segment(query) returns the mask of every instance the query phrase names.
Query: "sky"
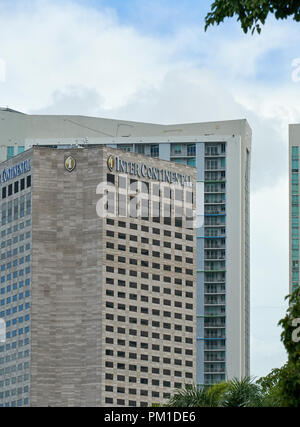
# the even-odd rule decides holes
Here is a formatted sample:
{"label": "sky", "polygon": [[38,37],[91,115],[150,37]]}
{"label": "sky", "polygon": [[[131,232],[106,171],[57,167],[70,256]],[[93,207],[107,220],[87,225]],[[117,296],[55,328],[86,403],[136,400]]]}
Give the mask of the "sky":
{"label": "sky", "polygon": [[281,329],[276,325],[287,308],[284,298],[288,292],[288,124],[300,122],[300,24],[291,20],[277,21],[270,16],[260,35],[245,35],[234,18],[217,27],[204,31],[204,18],[212,2],[208,0],[104,0],[0,0],[0,104],[30,114],[78,114],[120,119],[168,124],[183,122],[196,122],[246,118],[253,130],[251,184],[251,374],[256,377],[266,375],[272,368],[279,367],[286,361],[286,353],[280,341]]}

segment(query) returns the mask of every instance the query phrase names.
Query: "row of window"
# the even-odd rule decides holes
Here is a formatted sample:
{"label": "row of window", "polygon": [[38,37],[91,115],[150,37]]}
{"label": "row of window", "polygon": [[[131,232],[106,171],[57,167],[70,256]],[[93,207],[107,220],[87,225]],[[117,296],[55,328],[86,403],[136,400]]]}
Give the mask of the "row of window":
{"label": "row of window", "polygon": [[[6,264],[1,265],[1,271],[3,271],[11,269],[13,267],[24,264],[24,262],[30,262],[30,255],[26,255],[28,256],[22,256],[21,258],[17,259],[16,259],[12,262],[10,262],[5,265]],[[23,247],[24,249],[24,246]]]}
{"label": "row of window", "polygon": [[17,407],[28,406],[29,404],[29,398],[24,398],[26,399],[22,399],[15,401],[8,402],[4,404],[2,404],[0,402],[0,407]]}
{"label": "row of window", "polygon": [[[114,233],[116,232],[110,230],[106,230],[106,236],[108,237],[117,238],[120,240],[126,240],[128,237],[130,241],[136,242],[140,241],[140,242],[145,244],[149,244],[150,240],[146,237],[140,237],[136,235],[128,235],[124,233]],[[182,251],[183,249],[182,245],[177,243],[173,244],[174,249]],[[172,246],[172,242],[164,241],[162,245],[166,248],[171,248]],[[152,245],[157,246],[161,246],[161,242],[160,240],[152,239]],[[187,251],[191,252],[194,251],[192,247],[189,248],[192,249]]]}
{"label": "row of window", "polygon": [[11,313],[12,314],[23,311],[24,309],[26,310],[30,308],[30,303],[27,303],[23,304],[18,305],[20,306],[15,306],[6,310],[6,314],[8,317]]}
{"label": "row of window", "polygon": [[[133,293],[126,294],[125,292],[121,292],[115,293],[114,290],[107,289],[106,291],[106,295],[109,296],[115,296],[119,298],[127,298],[135,301],[139,298],[137,294],[131,294]],[[159,298],[142,294],[139,299],[143,302],[147,302],[148,303],[150,299],[154,304],[158,304],[161,302]],[[180,297],[181,299],[184,295],[187,298],[193,298],[193,292],[186,292],[184,293],[180,290],[174,290],[174,295]],[[164,288],[163,291],[166,294],[171,295],[171,292],[172,293],[170,288]],[[163,301],[165,305],[171,305],[171,301],[169,300],[165,300]],[[159,291],[160,293],[160,287],[159,289],[158,293]]]}
{"label": "row of window", "polygon": [[31,187],[31,175],[29,175],[25,178],[20,179],[22,180],[15,181],[7,186],[3,186],[2,189],[2,199],[4,199],[7,197],[11,196]]}
{"label": "row of window", "polygon": [[19,235],[9,239],[7,241],[5,240],[1,242],[1,247],[2,249],[6,247],[11,246],[17,243],[19,242],[17,241],[24,241],[24,239],[29,239],[31,236],[31,231],[29,231],[27,232]]}
{"label": "row of window", "polygon": [[178,155],[183,154],[189,156],[195,156],[196,154],[196,144],[171,144],[171,155]]}
{"label": "row of window", "polygon": [[5,305],[5,301],[7,305],[13,302],[17,302],[18,300],[22,300],[22,299],[30,297],[30,292],[29,290],[25,292],[19,292],[18,294],[11,296],[10,296],[5,299],[1,299],[0,301],[0,305],[3,306]]}
{"label": "row of window", "polygon": [[[29,251],[31,249],[31,245],[29,242],[28,244],[20,246],[21,247],[15,248],[11,251],[11,250],[6,253],[2,253],[0,259],[1,257],[1,261],[2,261],[8,258],[16,256],[19,254],[23,254],[25,251]],[[11,267],[8,266],[12,263],[8,263],[7,265],[7,269]],[[2,271],[2,267],[1,265],[1,269]]]}
{"label": "row of window", "polygon": [[[141,342],[139,346],[142,350],[148,349],[153,351],[153,352],[157,351],[160,352],[161,350],[165,353],[170,353],[174,352],[174,354],[186,354],[186,352],[184,353],[183,349],[179,348],[172,348],[169,346],[161,346],[157,344],[152,344],[151,346],[147,343],[145,343]],[[120,350],[106,349],[106,356],[113,357],[123,358],[136,359],[138,358],[138,354],[135,352],[133,353]],[[189,367],[193,367],[193,363],[190,359],[185,361],[185,366]],[[137,343],[135,342],[129,342],[129,345],[131,345],[131,347],[135,347],[137,350]]]}
{"label": "row of window", "polygon": [[1,232],[1,236],[2,238],[13,233],[15,233],[24,229],[26,225],[26,227],[27,227],[31,225],[31,219],[27,219],[25,223],[23,222],[19,223],[21,224],[16,224],[12,227],[6,228],[8,229],[3,229]]}
{"label": "row of window", "polygon": [[[12,284],[14,285],[9,285],[5,288],[6,287],[1,288],[0,292],[1,296],[3,294],[5,294],[5,292],[9,293],[13,290],[17,290],[18,288],[18,284],[16,283]],[[30,286],[30,279],[26,279],[24,283],[24,281],[23,280],[19,281],[19,289],[23,288],[25,283],[25,286]],[[1,315],[0,317],[2,317]]]}
{"label": "row of window", "polygon": [[[149,279],[149,273],[143,271],[139,272],[135,270],[128,270],[124,268],[116,268],[112,266],[106,266],[106,272],[109,273],[113,273],[121,275],[127,275],[127,274],[132,277],[138,277],[138,275],[143,279]],[[193,276],[194,272],[190,269],[184,269],[180,267],[175,267],[174,271],[178,274],[183,274]],[[171,277],[167,276],[163,276],[163,282],[167,283],[171,283]]]}
{"label": "row of window", "polygon": [[[105,340],[106,344],[116,344],[119,346],[125,346],[126,344],[132,347],[136,347],[136,341],[131,341],[133,339],[137,339],[138,334],[136,330],[132,329],[129,329],[129,335],[136,338],[132,338],[128,341],[119,338],[115,339],[107,336]],[[141,337],[153,338],[153,340],[160,340],[162,336],[160,332],[149,332],[145,330],[141,330],[139,333]],[[175,332],[184,330],[182,324],[173,324]],[[163,329],[171,330],[172,325],[168,323],[163,323]],[[193,355],[193,350],[185,347],[185,355]],[[192,342],[191,338],[186,338],[185,344],[191,344]],[[108,316],[107,319],[110,319],[111,314],[107,313]],[[178,337],[178,341],[179,339],[181,337]]]}
{"label": "row of window", "polygon": [[12,273],[7,274],[7,276],[2,276],[1,279],[1,284],[5,282],[6,281],[10,281],[18,277],[23,277],[25,271],[25,275],[31,274],[30,273],[31,269],[30,267],[26,267],[25,270],[23,269],[16,271]]}
{"label": "row of window", "polygon": [[[114,255],[112,254],[107,254],[106,256],[106,260],[111,261],[116,261],[119,263],[125,263],[128,261],[126,257]],[[135,258],[130,258],[129,260],[129,264],[134,265],[138,265],[138,260]],[[140,260],[140,265],[144,267],[149,267],[149,261],[144,260]],[[154,269],[158,269],[163,268],[160,264],[152,262],[152,268]],[[167,271],[171,271],[172,270],[172,266],[168,265],[164,265],[163,269]],[[185,258],[185,262],[188,264],[193,264],[193,258]],[[183,260],[184,259],[180,256],[175,256],[175,260],[178,262],[182,262]],[[178,267],[174,267],[175,272],[182,272],[182,267]],[[170,260],[171,256],[164,258]],[[164,254],[167,255],[171,255],[169,254]]]}
{"label": "row of window", "polygon": [[[167,260],[171,260],[172,258],[172,254],[168,253],[163,253],[156,251],[149,251],[148,249],[142,248],[140,250],[136,247],[131,246],[127,247],[126,245],[119,244],[115,246],[115,244],[111,242],[107,242],[106,244],[106,248],[114,250],[115,249],[122,252],[126,252],[128,251],[133,254],[137,254],[139,253],[144,256],[151,256],[154,258],[160,258],[162,257]],[[182,256],[174,254],[174,260],[178,262],[182,262]],[[186,245],[185,249],[187,253],[193,253],[193,247],[187,246]],[[109,261],[109,259],[113,260],[114,255],[112,254],[107,254],[107,258]],[[193,258],[186,258],[188,263],[193,263]],[[131,262],[135,264],[135,260]]]}
{"label": "row of window", "polygon": [[1,222],[2,226],[6,225],[6,224],[11,222],[22,218],[26,215],[26,216],[31,214],[31,193],[26,193],[26,204],[25,201],[25,194],[19,198],[14,199],[13,201],[2,203],[1,210]]}
{"label": "row of window", "polygon": [[[21,324],[30,320],[30,317],[28,313],[26,316],[17,317],[6,321],[6,328],[9,328],[17,325],[18,323]],[[1,357],[0,359],[0,365],[1,363]]]}
{"label": "row of window", "polygon": [[[107,182],[111,190],[115,190],[114,194],[116,194],[117,190],[113,188],[116,183],[118,177],[118,188],[126,191],[128,183],[128,189],[131,194],[139,192],[143,194],[150,195],[150,188],[152,188],[151,196],[162,197],[168,199],[173,199],[180,202],[184,201],[189,204],[193,204],[193,193],[187,186],[182,189],[172,189],[169,184],[160,183],[162,184],[153,183],[145,182],[134,179],[128,180],[126,176],[122,175],[117,176],[113,174],[107,174]],[[124,192],[120,194],[125,194]]]}
{"label": "row of window", "polygon": [[[124,406],[134,407],[138,406],[143,407],[148,407],[148,403],[146,402],[140,402],[138,405],[137,401],[127,400],[129,401],[122,399],[114,399],[109,397],[105,397],[105,404],[111,405]],[[141,396],[148,396],[148,391],[146,390],[141,390]],[[158,392],[152,392],[152,397],[154,397],[159,398],[160,396]],[[170,394],[168,393],[164,393],[164,398],[170,398]]]}
{"label": "row of window", "polygon": [[[184,354],[184,353],[181,348],[172,348],[172,350],[170,346],[161,346],[157,344],[152,344],[151,346],[147,343],[141,342],[139,346],[140,346],[141,349],[150,349],[153,351],[159,351],[159,353],[162,349],[164,353],[170,352],[169,353],[173,352],[176,354]],[[113,349],[106,349],[106,356],[122,358],[137,359],[138,355],[135,351],[134,353],[123,351],[118,350],[114,351]],[[185,361],[185,366],[191,367],[193,366],[193,362],[188,360]],[[137,343],[135,342],[129,342],[129,346],[131,343],[131,346],[137,348]]]}
{"label": "row of window", "polygon": [[[142,232],[148,233],[149,232],[153,234],[160,234],[163,232],[164,236],[169,237],[174,237],[177,239],[183,239],[184,236],[186,238],[185,239],[189,241],[193,241],[194,240],[194,236],[189,234],[185,235],[181,233],[177,232],[172,233],[172,231],[170,230],[161,229],[153,227],[151,229],[149,226],[141,225],[139,228],[138,224],[133,223],[129,223],[129,228],[132,230],[139,230]],[[110,218],[106,218],[106,224],[109,225],[114,226],[116,225],[121,228],[127,228],[128,224],[124,221],[118,221],[118,222]]]}
{"label": "row of window", "polygon": [[[113,278],[107,277],[106,280],[106,284],[112,285],[116,284],[121,287],[126,287],[126,281],[122,280],[116,280],[116,283]],[[141,283],[140,287],[142,291],[149,291],[149,285],[147,284]],[[133,289],[137,289],[138,286],[136,282],[130,282],[128,283],[127,284],[128,286]],[[152,286],[152,292],[156,292],[160,293],[162,289],[158,286]],[[185,285],[189,287],[193,287],[194,285],[193,281],[189,280],[185,280]],[[160,275],[157,275],[153,274],[152,276],[152,280],[155,281],[161,281],[161,279]],[[182,285],[183,283],[182,279],[175,278],[173,282],[177,285]],[[162,292],[171,294],[171,289],[169,288],[164,288]],[[171,280],[167,282],[171,283]]]}
{"label": "row of window", "polygon": [[[158,321],[152,320],[150,323],[148,319],[140,319],[139,323],[143,326],[151,326],[156,328],[160,328],[162,324],[165,328],[166,323],[165,323]],[[115,331],[119,334],[128,334],[128,328],[126,331],[126,329],[122,327],[114,328],[114,326],[108,325],[106,327],[106,331],[109,332],[115,332]],[[133,324],[137,324],[139,319],[131,317],[129,319],[129,323]],[[189,333],[193,333],[193,327],[191,326],[185,326],[185,332]],[[174,313],[174,318],[182,320],[182,317],[183,319],[182,313]],[[168,312],[163,312],[163,314],[166,318],[170,318],[172,313]],[[185,342],[188,344],[192,344],[192,338],[185,338]],[[135,331],[130,329],[129,333],[130,335],[130,331]],[[133,332],[132,335],[136,335]],[[166,313],[167,315],[164,314]]]}
{"label": "row of window", "polygon": [[[149,155],[152,157],[159,157],[159,145],[157,144],[153,145],[150,145],[150,150]],[[117,148],[123,151],[128,152],[132,152],[133,150],[133,145],[131,144],[119,144]],[[136,147],[136,153],[141,154],[145,154],[145,146],[142,144],[137,144]]]}
{"label": "row of window", "polygon": [[[144,221],[150,221],[157,224],[163,224],[169,226],[175,225],[173,226],[180,228],[184,228],[183,224],[183,215],[182,211],[175,213],[174,217],[171,216],[171,206],[169,205],[165,209],[164,216],[160,218],[160,214],[158,212],[156,217],[149,217],[149,212],[148,208],[145,210],[141,210],[139,215],[138,205],[130,205],[130,212],[127,211],[127,206],[123,204],[124,208],[119,206],[119,216],[123,218],[127,218],[128,216],[133,219],[140,219]],[[188,209],[190,210],[186,210],[185,217],[185,226],[186,230],[194,230],[195,223],[192,210]],[[115,207],[114,203],[107,203],[104,208],[107,214],[115,217],[116,215]]]}
{"label": "row of window", "polygon": [[27,386],[23,387],[15,388],[11,390],[7,390],[6,392],[1,392],[0,390],[0,400],[2,400],[11,396],[22,395],[23,393],[25,394],[29,392],[29,386]]}
{"label": "row of window", "polygon": [[[141,373],[148,373],[151,371],[152,375],[161,375],[170,377],[172,376],[176,377],[180,377],[184,374],[186,378],[192,378],[191,376],[191,372],[185,372],[167,369],[161,369],[156,367],[140,366],[140,369],[139,369]],[[137,382],[137,376],[131,377],[130,374],[126,376],[118,374],[116,375],[113,373],[106,373],[105,375],[105,379],[110,381],[114,381],[114,379],[117,379],[117,381],[124,382]]]}
{"label": "row of window", "polygon": [[[152,304],[156,304],[160,305],[160,304],[171,307],[172,305],[177,308],[183,308],[184,304],[180,301],[173,301],[173,304],[171,300],[165,300],[167,299],[160,300],[160,298],[152,298]],[[140,311],[147,314],[151,311],[146,307],[139,307],[131,305],[127,308],[131,312],[135,312]],[[126,306],[124,304],[119,303],[119,305],[115,304],[115,307],[119,309],[120,310],[125,310]],[[185,307],[188,311],[193,309],[193,304],[185,303]],[[106,302],[106,307],[109,308],[114,308],[114,304],[110,301],[111,302]],[[107,290],[106,293],[107,296],[113,296],[113,291]],[[159,314],[158,310],[153,309],[152,311],[152,315],[159,315]],[[123,296],[120,296],[124,293],[119,292],[118,294],[118,298],[125,298],[125,292]],[[186,320],[190,320],[191,321],[193,320],[193,316],[186,316]],[[22,294],[22,298],[18,298],[20,299],[24,298],[23,297],[23,292]],[[217,302],[221,303],[221,300]],[[225,305],[225,301],[224,299],[224,303]]]}
{"label": "row of window", "polygon": [[[17,353],[13,353],[12,355],[6,355],[6,357],[0,357],[0,364],[6,363],[17,360],[17,359],[21,359],[24,357],[28,357],[29,355],[29,350],[25,350]],[[8,383],[5,385],[10,385],[10,379],[7,379]],[[1,383],[0,386],[1,388]],[[3,384],[2,385],[3,387]]]}
{"label": "row of window", "polygon": [[25,150],[25,146],[7,146],[7,160],[11,159],[15,155],[23,153]]}

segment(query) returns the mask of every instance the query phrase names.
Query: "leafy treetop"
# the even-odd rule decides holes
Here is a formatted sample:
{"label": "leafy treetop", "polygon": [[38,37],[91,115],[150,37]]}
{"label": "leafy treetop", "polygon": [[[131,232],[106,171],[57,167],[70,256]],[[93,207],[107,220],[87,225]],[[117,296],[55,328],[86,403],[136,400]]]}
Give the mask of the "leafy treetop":
{"label": "leafy treetop", "polygon": [[208,27],[215,24],[219,25],[225,18],[230,17],[237,16],[237,20],[240,21],[242,29],[246,34],[250,29],[253,34],[256,30],[259,34],[261,31],[261,25],[264,25],[269,14],[273,14],[276,19],[285,19],[291,16],[295,21],[300,22],[300,0],[215,0],[211,6],[211,10],[207,15],[205,19],[205,32]]}

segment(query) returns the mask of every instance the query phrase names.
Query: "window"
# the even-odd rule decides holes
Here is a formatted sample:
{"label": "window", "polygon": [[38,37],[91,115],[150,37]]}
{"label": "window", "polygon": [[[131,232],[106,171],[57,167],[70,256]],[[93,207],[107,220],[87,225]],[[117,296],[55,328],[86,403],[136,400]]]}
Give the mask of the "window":
{"label": "window", "polygon": [[159,145],[151,145],[151,157],[159,157]]}
{"label": "window", "polygon": [[11,159],[14,155],[14,147],[12,146],[8,146],[7,149],[7,160]]}
{"label": "window", "polygon": [[114,184],[115,184],[115,175],[111,174],[107,174],[107,182]]}
{"label": "window", "polygon": [[137,144],[135,147],[135,149],[136,153],[140,154],[144,154],[145,150],[145,146],[142,144]]}
{"label": "window", "polygon": [[28,175],[26,179],[26,182],[27,188],[30,187],[31,187],[31,175]]}
{"label": "window", "polygon": [[194,144],[188,144],[187,147],[187,155],[190,156],[195,156],[196,154],[196,145]]}
{"label": "window", "polygon": [[187,160],[187,165],[189,166],[196,167],[196,158],[192,158]]}
{"label": "window", "polygon": [[131,152],[132,150],[132,145],[119,144],[118,147],[120,149],[123,151],[127,152]]}
{"label": "window", "polygon": [[14,184],[14,193],[18,193],[19,191],[19,181],[16,181]]}
{"label": "window", "polygon": [[297,146],[293,146],[292,149],[292,161],[297,160],[298,160],[299,153],[298,152],[298,148]]}
{"label": "window", "polygon": [[180,154],[181,154],[182,150],[182,146],[181,144],[177,144],[175,145],[174,146],[174,153],[175,155]]}

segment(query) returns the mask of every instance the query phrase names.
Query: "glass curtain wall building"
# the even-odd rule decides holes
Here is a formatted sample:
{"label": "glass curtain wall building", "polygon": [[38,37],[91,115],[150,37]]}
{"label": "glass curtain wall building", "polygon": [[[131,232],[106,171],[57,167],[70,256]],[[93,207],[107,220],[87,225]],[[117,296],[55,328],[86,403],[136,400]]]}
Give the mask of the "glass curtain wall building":
{"label": "glass curtain wall building", "polygon": [[1,222],[0,226],[1,238],[0,266],[1,270],[0,299],[0,318],[6,321],[6,341],[0,344],[0,407],[7,406],[27,406],[29,402],[30,356],[30,307],[31,285],[31,173],[28,169],[20,179],[16,179],[13,183],[1,184]]}
{"label": "glass curtain wall building", "polygon": [[289,126],[289,247],[289,292],[291,293],[299,287],[299,163],[300,141],[300,124],[295,124]]}

